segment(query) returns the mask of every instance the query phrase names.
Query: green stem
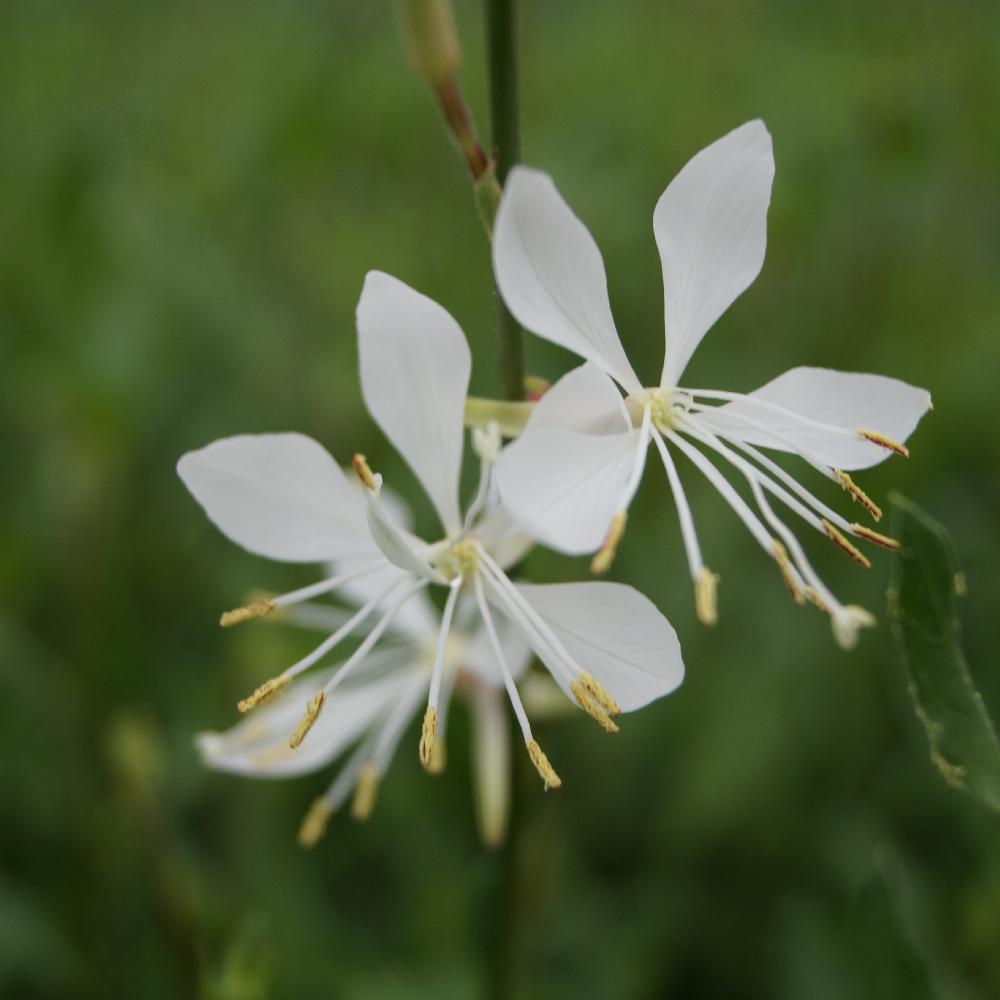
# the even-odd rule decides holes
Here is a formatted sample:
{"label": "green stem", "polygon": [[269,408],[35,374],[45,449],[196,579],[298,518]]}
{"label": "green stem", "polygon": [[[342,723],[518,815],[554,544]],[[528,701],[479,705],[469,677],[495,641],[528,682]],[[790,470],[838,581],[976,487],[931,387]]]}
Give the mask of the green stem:
{"label": "green stem", "polygon": [[[491,127],[491,140],[497,164],[497,177],[502,186],[510,169],[520,158],[519,104],[518,100],[516,32],[516,0],[485,0]],[[501,393],[507,400],[522,400],[524,396],[524,339],[523,332],[497,292],[497,326]]]}

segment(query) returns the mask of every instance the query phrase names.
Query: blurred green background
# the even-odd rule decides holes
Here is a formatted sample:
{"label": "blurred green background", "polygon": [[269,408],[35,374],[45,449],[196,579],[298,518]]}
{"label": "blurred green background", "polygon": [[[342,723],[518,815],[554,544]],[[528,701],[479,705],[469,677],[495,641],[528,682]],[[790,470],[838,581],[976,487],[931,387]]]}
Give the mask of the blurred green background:
{"label": "blurred green background", "polygon": [[[888,557],[866,574],[813,536],[809,551],[835,591],[878,612],[882,622],[851,655],[837,649],[820,614],[792,607],[772,566],[705,483],[684,467],[708,563],[722,574],[718,628],[697,626],[674,513],[658,476],[641,492],[612,578],[636,583],[670,616],[683,641],[689,677],[677,694],[628,719],[613,741],[580,716],[547,727],[543,743],[564,779],[557,795],[518,771],[517,834],[511,851],[492,856],[475,842],[464,720],[457,718],[445,777],[424,776],[409,732],[367,825],[339,815],[313,854],[296,847],[297,821],[327,776],[266,784],[203,772],[191,747],[194,732],[231,723],[234,699],[293,659],[305,638],[264,623],[222,633],[215,620],[254,586],[288,590],[311,574],[247,556],[215,532],[174,475],[178,455],[229,433],[296,429],[317,437],[342,459],[359,449],[415,500],[415,483],[366,418],[357,384],[353,313],[366,269],[383,268],[445,304],[473,342],[475,392],[492,393],[496,383],[490,262],[461,160],[447,142],[430,96],[409,71],[389,3],[6,0],[0,10],[0,755],[0,993],[5,997],[474,997],[501,969],[518,997],[985,998],[1000,996],[1000,822],[934,774],[884,619]],[[780,0],[674,2],[524,4],[522,23],[523,157],[550,172],[603,249],[618,327],[640,375],[654,381],[662,353],[662,290],[650,219],[656,197],[689,155],[747,118],[763,116],[774,135],[777,171],[764,272],[706,340],[691,368],[691,382],[748,390],[796,363],[889,373],[931,389],[936,407],[913,439],[911,461],[892,460],[859,478],[879,502],[895,486],[949,525],[968,577],[965,644],[988,703],[1000,710],[995,653],[1000,493],[996,408],[1000,355],[1000,20],[995,2],[908,0],[803,4]],[[460,4],[464,88],[485,133],[484,55],[479,4]],[[538,581],[581,577],[587,563],[534,553],[526,568]],[[570,357],[531,339],[530,370],[555,378]]]}

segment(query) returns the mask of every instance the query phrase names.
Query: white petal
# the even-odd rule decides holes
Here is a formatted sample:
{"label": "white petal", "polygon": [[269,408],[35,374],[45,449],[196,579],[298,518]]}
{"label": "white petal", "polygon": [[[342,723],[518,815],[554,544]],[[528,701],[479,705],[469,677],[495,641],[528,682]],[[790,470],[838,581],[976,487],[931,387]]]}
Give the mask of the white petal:
{"label": "white petal", "polygon": [[367,274],[357,312],[361,379],[364,398],[371,415],[416,474],[433,503],[448,533],[460,526],[458,488],[463,442],[464,407],[471,367],[471,355],[461,328],[443,307],[394,278],[374,270]]}
{"label": "white petal", "polygon": [[423,544],[420,540],[408,535],[395,526],[377,500],[370,497],[367,507],[367,524],[372,538],[389,562],[410,575],[440,583],[446,582],[443,576],[432,569],[426,560],[415,551],[416,547]]}
{"label": "white petal", "polygon": [[604,265],[594,239],[559,194],[547,173],[516,166],[509,174],[500,203],[493,234],[493,260],[498,287],[510,311],[527,329],[596,363],[631,393],[641,387],[623,350],[611,314]]}
{"label": "white petal", "polygon": [[[605,581],[548,585],[517,585],[520,592],[553,631],[576,663],[600,682],[625,711],[631,711],[671,692],[681,684],[684,674],[680,645],[673,627],[649,600],[630,586]],[[553,672],[556,679],[563,685],[558,672]]]}
{"label": "white petal", "polygon": [[497,483],[503,503],[523,527],[537,539],[562,552],[576,554],[593,551],[601,545],[613,517],[620,509],[625,489],[632,471],[640,434],[637,430],[611,435],[589,435],[548,427],[535,431],[528,430],[502,452],[496,468]]}
{"label": "white petal", "polygon": [[185,454],[176,465],[179,476],[213,522],[227,537],[251,552],[277,560],[293,562],[317,562],[349,555],[375,554],[365,521],[363,496],[350,485],[340,467],[322,446],[304,435],[287,433],[237,436],[218,440],[202,449]]}
{"label": "white petal", "polygon": [[736,298],[750,285],[762,268],[766,243],[766,219],[774,173],[771,138],[762,121],[756,120],[744,124],[699,152],[689,161],[661,195],[654,212],[653,225],[663,269],[665,308],[666,352],[661,385],[674,386],[702,337]]}
{"label": "white petal", "polygon": [[286,694],[259,708],[224,733],[207,732],[198,735],[196,742],[204,764],[217,770],[257,777],[286,777],[310,772],[325,766],[362,735],[391,702],[404,691],[413,677],[409,672],[397,672],[394,676],[339,689],[328,701],[307,737],[298,749],[292,751],[287,742],[303,714],[308,700],[334,674],[332,669],[305,676]]}
{"label": "white petal", "polygon": [[[818,460],[833,467],[848,470],[870,467],[887,458],[892,453],[858,436],[858,429],[875,431],[901,443],[907,439],[930,408],[930,395],[926,390],[889,377],[864,373],[852,373],[820,368],[798,367],[786,372],[742,399],[697,415],[715,430],[731,438],[783,451],[806,450]],[[780,434],[781,440],[763,429],[750,427],[736,418],[743,416]],[[756,399],[784,408],[788,413],[752,403]]]}
{"label": "white petal", "polygon": [[631,424],[627,417],[622,397],[612,380],[595,364],[588,362],[563,375],[537,402],[526,426],[533,429],[549,426],[591,434],[610,434],[628,430]]}
{"label": "white petal", "polygon": [[[477,614],[474,629],[461,653],[462,659],[461,666],[477,676],[484,683],[502,688],[503,681],[495,654],[481,617]],[[493,616],[494,624],[512,676],[516,681],[524,674],[532,659],[532,651],[521,627],[505,616]]]}

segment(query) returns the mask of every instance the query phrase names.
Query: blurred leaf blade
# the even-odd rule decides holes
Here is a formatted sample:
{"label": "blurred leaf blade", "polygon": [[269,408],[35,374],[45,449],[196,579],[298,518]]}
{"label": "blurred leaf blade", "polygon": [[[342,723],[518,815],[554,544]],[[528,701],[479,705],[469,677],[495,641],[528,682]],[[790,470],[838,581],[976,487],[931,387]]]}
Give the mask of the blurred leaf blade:
{"label": "blurred leaf blade", "polygon": [[990,808],[1000,811],[1000,742],[982,696],[976,689],[961,646],[957,602],[965,587],[947,531],[920,508],[897,493],[891,496],[894,535],[902,544],[894,562],[893,584],[889,597],[889,614],[896,643],[908,675],[910,694],[929,741],[931,760],[948,783],[965,791]]}

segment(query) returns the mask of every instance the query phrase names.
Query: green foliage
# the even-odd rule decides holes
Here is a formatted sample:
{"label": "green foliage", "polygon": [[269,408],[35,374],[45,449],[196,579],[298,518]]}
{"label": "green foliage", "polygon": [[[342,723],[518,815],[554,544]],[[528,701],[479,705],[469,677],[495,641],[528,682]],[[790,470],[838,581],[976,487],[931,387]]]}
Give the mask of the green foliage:
{"label": "green foliage", "polygon": [[984,804],[1000,812],[1000,743],[982,696],[975,686],[960,645],[959,601],[966,591],[966,582],[958,567],[950,539],[945,528],[903,496],[892,494],[893,532],[902,544],[896,557],[889,611],[899,652],[908,673],[910,693],[918,716],[926,731],[933,763],[948,783],[968,792]]}

